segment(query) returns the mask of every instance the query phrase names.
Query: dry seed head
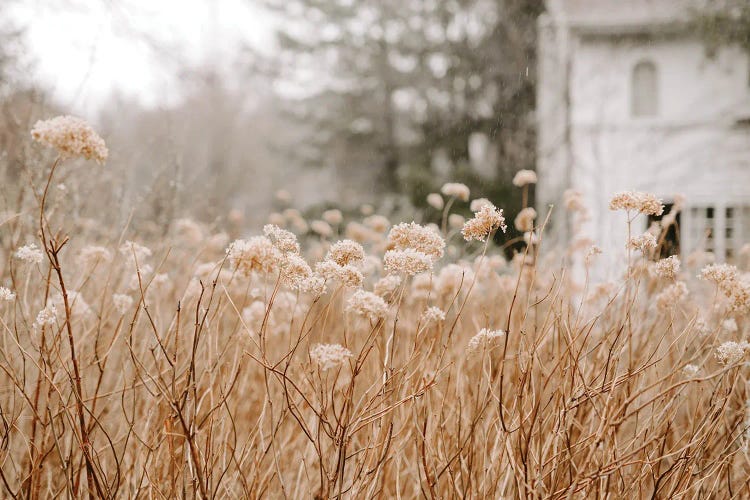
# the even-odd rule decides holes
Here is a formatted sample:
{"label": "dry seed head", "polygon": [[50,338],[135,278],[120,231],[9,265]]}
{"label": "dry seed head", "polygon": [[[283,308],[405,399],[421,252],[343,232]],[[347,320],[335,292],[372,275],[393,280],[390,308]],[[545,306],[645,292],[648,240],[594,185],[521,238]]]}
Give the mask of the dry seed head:
{"label": "dry seed head", "polygon": [[429,193],[426,198],[427,203],[432,207],[437,210],[442,210],[444,207],[444,201],[442,196],[438,193]]}
{"label": "dry seed head", "polygon": [[263,236],[256,236],[246,240],[237,240],[230,244],[227,250],[227,254],[232,268],[236,270],[245,276],[249,276],[253,271],[264,272],[270,272],[276,269],[280,262],[282,256],[280,251],[274,246],[270,239]]}
{"label": "dry seed head", "polygon": [[388,247],[394,250],[401,250],[412,249],[423,254],[428,256],[433,262],[441,258],[444,254],[445,242],[438,232],[430,227],[424,226],[412,222],[398,224],[391,229],[388,236]]}
{"label": "dry seed head", "polygon": [[462,201],[469,201],[470,193],[469,187],[464,184],[460,183],[446,183],[441,187],[441,191],[443,195],[456,198]]}
{"label": "dry seed head", "polygon": [[94,160],[101,165],[107,161],[108,151],[104,141],[84,120],[71,116],[59,116],[48,120],[37,121],[32,129],[31,134],[35,141],[54,147],[63,158],[83,157],[90,160]]}
{"label": "dry seed head", "polygon": [[664,278],[671,279],[675,278],[679,272],[680,268],[680,261],[678,257],[673,255],[667,258],[659,260],[655,265],[655,273],[659,276]]}
{"label": "dry seed head", "polygon": [[31,243],[17,249],[14,255],[18,259],[24,262],[28,263],[37,264],[41,263],[44,258],[43,252],[39,249],[35,243]]}
{"label": "dry seed head", "polygon": [[324,221],[334,226],[340,225],[343,221],[343,215],[341,211],[337,209],[331,209],[323,212],[321,216]]}
{"label": "dry seed head", "polygon": [[471,355],[479,353],[484,350],[488,350],[497,345],[499,341],[505,334],[505,332],[501,330],[490,330],[486,328],[483,328],[473,337],[469,340],[467,347],[467,354]]}
{"label": "dry seed head", "polygon": [[536,210],[534,208],[528,207],[521,210],[515,218],[514,223],[516,229],[522,232],[528,232],[533,230],[534,221],[537,216]]}
{"label": "dry seed head", "polygon": [[315,220],[310,223],[310,229],[319,235],[324,238],[329,237],[334,233],[330,225],[326,222],[322,220]]}
{"label": "dry seed head", "polygon": [[336,367],[345,363],[347,359],[352,357],[352,353],[350,351],[339,344],[316,344],[310,351],[310,358],[313,364],[317,365],[323,371]]}
{"label": "dry seed head", "polygon": [[625,191],[616,194],[610,201],[609,210],[615,210],[636,211],[644,214],[660,216],[663,212],[663,206],[661,200],[654,195],[649,193],[633,191]]}
{"label": "dry seed head", "polygon": [[338,241],[331,246],[325,259],[332,260],[341,266],[349,264],[359,264],[365,259],[365,253],[362,245],[352,240],[345,239]]}
{"label": "dry seed head", "polygon": [[397,290],[402,281],[401,277],[395,274],[386,276],[380,279],[374,284],[373,288],[373,292],[382,298],[387,299],[391,297],[393,293]]}
{"label": "dry seed head", "polygon": [[387,312],[387,305],[381,297],[371,292],[363,290],[358,290],[352,295],[348,301],[346,310],[351,313],[366,317],[371,320],[375,321],[385,316]]}
{"label": "dry seed head", "polygon": [[484,241],[498,228],[505,232],[507,228],[505,224],[505,220],[503,216],[503,211],[498,209],[492,205],[485,205],[478,211],[472,219],[466,222],[462,230],[462,234],[466,241],[476,240],[480,241]]}
{"label": "dry seed head", "polygon": [[445,320],[446,314],[443,310],[436,306],[432,306],[427,308],[423,313],[421,317],[421,322],[426,326],[432,324],[440,323]]}
{"label": "dry seed head", "polygon": [[121,315],[123,315],[129,310],[133,303],[133,299],[129,295],[123,294],[113,294],[112,301],[116,311]]}
{"label": "dry seed head", "polygon": [[525,186],[529,184],[533,184],[537,183],[537,176],[535,171],[523,169],[517,172],[514,177],[512,182],[515,186],[520,187]]}
{"label": "dry seed head", "polygon": [[5,287],[0,287],[0,301],[12,301],[16,298],[16,294],[9,289]]}
{"label": "dry seed head", "polygon": [[300,247],[296,235],[273,224],[266,224],[263,229],[264,234],[281,253],[299,253]]}
{"label": "dry seed head", "polygon": [[409,248],[402,250],[390,250],[386,252],[383,259],[384,269],[390,273],[404,273],[408,275],[413,275],[431,270],[433,266],[432,258],[428,255],[417,250]]}
{"label": "dry seed head", "polygon": [[728,341],[717,347],[715,355],[718,362],[723,365],[733,365],[743,360],[748,349],[750,349],[750,345],[746,342],[740,342]]}
{"label": "dry seed head", "polygon": [[482,207],[487,205],[492,206],[492,204],[488,199],[484,198],[479,198],[471,201],[470,206],[470,210],[473,212],[478,212]]}

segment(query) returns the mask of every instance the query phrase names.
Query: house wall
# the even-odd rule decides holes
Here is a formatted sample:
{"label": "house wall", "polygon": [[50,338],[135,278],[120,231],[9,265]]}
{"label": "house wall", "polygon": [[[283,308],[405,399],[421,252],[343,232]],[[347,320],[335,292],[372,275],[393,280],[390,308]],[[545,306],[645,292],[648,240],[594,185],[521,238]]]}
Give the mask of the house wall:
{"label": "house wall", "polygon": [[[584,234],[604,249],[602,270],[613,273],[622,271],[625,239],[625,215],[608,210],[609,199],[616,191],[635,190],[653,192],[668,202],[675,193],[686,194],[689,203],[700,205],[717,200],[750,202],[750,128],[736,127],[736,119],[750,99],[750,69],[747,56],[740,49],[724,48],[710,55],[701,41],[686,34],[660,37],[575,36],[570,42],[570,114],[569,123],[571,160],[568,185],[583,192],[592,212],[592,220],[584,226]],[[654,117],[631,117],[631,76],[633,68],[638,62],[648,60],[657,66],[659,113]],[[560,160],[557,152],[558,161],[546,164],[540,159],[540,184],[546,172],[565,172],[566,167]],[[640,217],[634,230],[640,232],[646,229],[646,217]],[[561,82],[540,82],[540,88],[550,85]],[[560,185],[554,173],[552,185]],[[540,135],[544,135],[545,125],[540,125]]]}

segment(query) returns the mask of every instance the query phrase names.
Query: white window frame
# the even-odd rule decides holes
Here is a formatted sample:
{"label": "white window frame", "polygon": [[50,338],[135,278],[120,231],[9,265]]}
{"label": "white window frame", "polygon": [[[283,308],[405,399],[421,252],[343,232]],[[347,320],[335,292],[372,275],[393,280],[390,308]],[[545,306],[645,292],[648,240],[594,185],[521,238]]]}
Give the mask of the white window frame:
{"label": "white window frame", "polygon": [[[680,250],[683,255],[687,255],[696,250],[705,250],[705,245],[697,241],[698,222],[695,215],[695,209],[703,210],[709,208],[713,208],[713,217],[711,226],[713,247],[711,250],[715,255],[717,262],[724,262],[736,258],[743,243],[750,243],[750,234],[742,234],[750,225],[750,200],[744,199],[724,199],[720,200],[698,199],[686,204],[682,211],[680,233]],[[733,215],[729,224],[726,216],[728,207],[733,209]],[[728,227],[733,231],[730,239],[726,236]],[[732,250],[732,255],[727,258],[727,250]],[[744,224],[740,221],[744,218],[749,219]]]}

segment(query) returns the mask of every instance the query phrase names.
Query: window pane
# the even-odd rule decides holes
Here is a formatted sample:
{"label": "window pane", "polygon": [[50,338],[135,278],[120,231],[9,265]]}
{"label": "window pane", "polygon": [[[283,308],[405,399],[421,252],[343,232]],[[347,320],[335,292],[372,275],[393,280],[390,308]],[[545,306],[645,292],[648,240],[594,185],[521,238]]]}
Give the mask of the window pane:
{"label": "window pane", "polygon": [[651,62],[645,61],[639,63],[634,67],[632,75],[632,112],[633,116],[652,116],[658,114],[658,85],[657,70],[655,64]]}

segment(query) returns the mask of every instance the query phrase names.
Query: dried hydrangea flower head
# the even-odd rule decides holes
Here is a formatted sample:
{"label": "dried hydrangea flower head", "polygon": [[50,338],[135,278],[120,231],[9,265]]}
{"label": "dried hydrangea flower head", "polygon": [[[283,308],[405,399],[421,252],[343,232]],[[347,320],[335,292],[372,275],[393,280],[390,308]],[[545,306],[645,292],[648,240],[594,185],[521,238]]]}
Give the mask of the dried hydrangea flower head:
{"label": "dried hydrangea flower head", "polygon": [[698,276],[700,279],[710,281],[718,285],[722,285],[723,283],[727,283],[736,279],[738,275],[738,270],[735,266],[727,264],[709,264],[703,268]]}
{"label": "dried hydrangea flower head", "polygon": [[77,257],[78,262],[85,266],[89,266],[100,263],[109,262],[112,258],[112,254],[106,247],[90,245],[83,248],[80,252]]}
{"label": "dried hydrangea flower head", "polygon": [[17,249],[14,255],[18,259],[24,262],[34,264],[38,264],[42,262],[44,255],[42,251],[34,243],[30,243]]}
{"label": "dried hydrangea flower head", "polygon": [[445,196],[454,197],[464,202],[469,201],[470,193],[470,189],[465,184],[459,183],[446,183],[441,187],[441,191]]}
{"label": "dried hydrangea flower head", "polygon": [[337,367],[344,363],[347,359],[352,357],[352,353],[350,351],[339,344],[316,344],[310,351],[310,358],[313,364],[317,365],[322,370],[328,370]]}
{"label": "dried hydrangea flower head", "polygon": [[444,201],[442,196],[438,193],[429,193],[426,198],[426,202],[432,207],[437,210],[442,210],[444,207]]}
{"label": "dried hydrangea flower head", "polygon": [[537,216],[536,210],[532,207],[528,207],[521,210],[517,215],[514,221],[515,228],[522,232],[528,232],[533,230],[534,221]]}
{"label": "dried hydrangea flower head", "polygon": [[472,219],[466,222],[462,230],[462,234],[466,241],[476,240],[485,241],[491,233],[500,228],[504,233],[507,228],[505,224],[505,220],[503,216],[503,211],[491,204],[482,206]]}
{"label": "dried hydrangea flower head", "polygon": [[664,278],[671,279],[675,278],[679,272],[680,268],[680,261],[678,257],[673,255],[667,258],[659,260],[655,265],[655,273],[659,276]]}
{"label": "dried hydrangea flower head", "polygon": [[0,287],[0,301],[12,301],[16,298],[16,294],[9,289],[5,287]]}
{"label": "dried hydrangea flower head", "polygon": [[133,299],[129,295],[123,294],[114,294],[112,297],[112,301],[115,308],[120,315],[123,315],[129,310],[133,303]]}
{"label": "dried hydrangea flower head", "polygon": [[280,262],[282,256],[280,252],[273,244],[270,239],[263,236],[256,236],[246,240],[237,240],[231,243],[226,252],[231,266],[243,275],[248,277],[253,271],[270,272],[274,270]]}
{"label": "dried hydrangea flower head", "polygon": [[402,281],[401,277],[397,275],[388,275],[381,278],[373,285],[373,292],[384,299],[390,299],[397,290]]}
{"label": "dried hydrangea flower head", "polygon": [[412,249],[422,253],[430,257],[433,262],[441,258],[444,254],[445,242],[436,229],[429,227],[413,223],[402,223],[393,227],[389,233],[387,242],[390,249],[401,250]]}
{"label": "dried hydrangea flower head", "polygon": [[453,213],[449,215],[448,220],[448,226],[452,229],[457,229],[462,227],[465,223],[465,219],[462,215]]}
{"label": "dried hydrangea flower head", "polygon": [[501,330],[490,330],[486,328],[482,328],[475,336],[470,339],[466,349],[469,355],[480,353],[482,351],[490,349],[497,345],[498,341],[505,335],[505,332]]}
{"label": "dried hydrangea flower head", "polygon": [[685,300],[688,295],[688,290],[686,284],[683,282],[677,282],[667,287],[660,293],[656,297],[656,305],[659,310],[667,310],[677,305],[684,300]]}
{"label": "dried hydrangea flower head", "polygon": [[337,209],[331,209],[323,212],[321,216],[324,221],[334,226],[340,225],[343,221],[343,215],[341,211]]}
{"label": "dried hydrangea flower head", "polygon": [[361,263],[365,257],[365,253],[361,244],[351,240],[345,239],[335,242],[330,248],[326,257],[327,260],[332,260],[341,266],[352,264],[352,265]]}
{"label": "dried hydrangea flower head", "polygon": [[439,323],[445,320],[446,314],[443,310],[435,306],[431,306],[426,309],[423,313],[421,317],[421,322],[425,325],[429,325]]}
{"label": "dried hydrangea flower head", "polygon": [[473,212],[478,212],[482,207],[486,205],[490,205],[491,207],[492,203],[486,198],[479,198],[472,200],[470,204],[470,210]]}
{"label": "dried hydrangea flower head", "polygon": [[517,172],[514,177],[512,181],[513,184],[518,187],[523,187],[527,185],[537,183],[537,177],[536,172],[531,170],[523,169]]}
{"label": "dried hydrangea flower head", "polygon": [[286,253],[299,253],[300,247],[296,235],[273,224],[266,224],[263,229],[265,235],[279,251]]}
{"label": "dried hydrangea flower head", "polygon": [[390,250],[386,252],[383,259],[384,269],[391,273],[404,273],[411,276],[433,269],[433,259],[427,254],[411,248],[407,248],[403,250]]}
{"label": "dried hydrangea flower head", "polygon": [[294,289],[299,289],[307,285],[307,280],[313,276],[312,270],[306,261],[300,255],[289,252],[283,256],[280,261],[281,275],[283,282]]}
{"label": "dried hydrangea flower head", "polygon": [[746,342],[740,342],[728,341],[720,345],[716,350],[715,356],[718,362],[723,365],[733,365],[743,360],[747,351],[750,349],[750,345]]}
{"label": "dried hydrangea flower head", "polygon": [[649,193],[634,191],[624,191],[616,194],[611,198],[609,206],[610,210],[621,210],[638,212],[643,214],[659,216],[663,214],[663,203],[654,195]]}
{"label": "dried hydrangea flower head", "polygon": [[364,277],[360,270],[350,264],[341,266],[334,261],[329,259],[316,263],[316,272],[325,280],[335,280],[341,282],[344,286],[354,288],[361,287],[364,280]]}
{"label": "dried hydrangea flower head", "polygon": [[36,141],[55,148],[63,158],[83,157],[89,160],[94,160],[101,165],[107,161],[108,151],[104,141],[84,120],[71,116],[59,116],[48,120],[37,121],[32,129],[31,134]]}
{"label": "dried hydrangea flower head", "polygon": [[387,312],[387,305],[382,298],[374,293],[363,290],[358,290],[352,295],[348,301],[346,310],[351,313],[366,317],[371,320],[375,321],[385,316]]}
{"label": "dried hydrangea flower head", "polygon": [[657,241],[654,235],[649,232],[644,233],[644,234],[630,238],[627,244],[627,247],[633,249],[640,250],[643,254],[647,254],[650,250],[655,249],[657,245]]}
{"label": "dried hydrangea flower head", "polygon": [[329,237],[334,233],[330,225],[326,222],[322,220],[315,220],[310,223],[310,229],[319,235],[324,238]]}

